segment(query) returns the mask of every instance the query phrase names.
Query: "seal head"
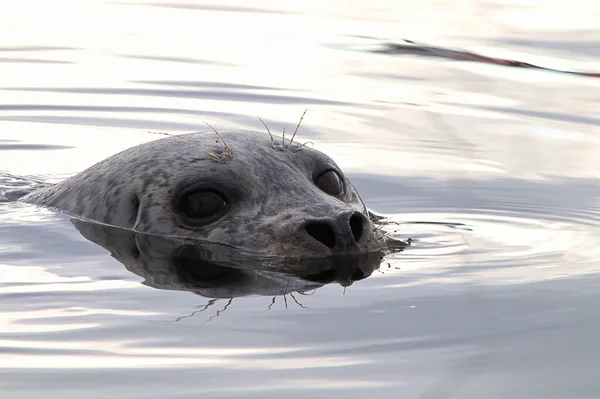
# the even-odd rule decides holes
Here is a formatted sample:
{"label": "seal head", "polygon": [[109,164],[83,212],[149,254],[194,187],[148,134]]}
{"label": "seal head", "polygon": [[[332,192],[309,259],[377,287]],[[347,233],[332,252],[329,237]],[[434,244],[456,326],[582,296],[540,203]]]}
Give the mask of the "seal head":
{"label": "seal head", "polygon": [[38,190],[22,198],[26,202],[57,208],[78,217],[146,233],[169,236],[195,238],[227,245],[250,252],[289,257],[316,257],[377,251],[385,246],[382,236],[374,227],[364,203],[352,185],[339,168],[328,156],[311,148],[287,141],[277,145],[266,133],[242,131],[196,133],[169,137],[140,145],[121,152],[56,185]]}

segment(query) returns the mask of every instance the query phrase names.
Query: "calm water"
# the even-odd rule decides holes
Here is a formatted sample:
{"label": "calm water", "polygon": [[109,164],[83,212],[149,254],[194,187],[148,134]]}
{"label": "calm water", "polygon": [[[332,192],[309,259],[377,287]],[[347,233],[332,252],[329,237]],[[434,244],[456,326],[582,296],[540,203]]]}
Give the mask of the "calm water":
{"label": "calm water", "polygon": [[[59,181],[124,148],[160,137],[147,131],[178,133],[203,130],[203,120],[219,129],[242,128],[261,130],[260,115],[273,130],[293,129],[303,111],[308,108],[299,136],[333,157],[352,180],[369,207],[402,222],[436,222],[399,225],[399,237],[414,239],[412,248],[389,257],[371,277],[346,288],[336,284],[286,297],[268,292],[242,297],[226,290],[217,298],[177,290],[153,288],[79,233],[66,215],[20,203],[0,201],[0,390],[2,398],[367,398],[597,398],[600,394],[599,302],[600,164],[600,79],[544,71],[409,55],[372,53],[385,42],[409,39],[566,70],[598,72],[600,57],[600,6],[591,2],[505,1],[352,1],[162,2],[74,0],[44,1],[27,0],[0,3],[0,191]],[[465,223],[458,229],[444,223]]]}

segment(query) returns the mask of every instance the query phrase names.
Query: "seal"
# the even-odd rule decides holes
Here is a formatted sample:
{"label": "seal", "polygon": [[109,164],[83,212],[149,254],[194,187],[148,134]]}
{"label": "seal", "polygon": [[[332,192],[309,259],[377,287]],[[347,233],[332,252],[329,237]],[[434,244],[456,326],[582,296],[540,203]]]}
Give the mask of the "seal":
{"label": "seal", "polygon": [[136,146],[105,159],[82,172],[55,185],[37,190],[23,197],[21,201],[59,209],[73,216],[139,232],[176,237],[196,238],[262,254],[297,258],[320,257],[344,254],[375,252],[385,248],[383,236],[375,227],[366,206],[353,186],[333,160],[321,152],[284,138],[278,142],[264,133],[248,131],[210,131],[168,137]]}

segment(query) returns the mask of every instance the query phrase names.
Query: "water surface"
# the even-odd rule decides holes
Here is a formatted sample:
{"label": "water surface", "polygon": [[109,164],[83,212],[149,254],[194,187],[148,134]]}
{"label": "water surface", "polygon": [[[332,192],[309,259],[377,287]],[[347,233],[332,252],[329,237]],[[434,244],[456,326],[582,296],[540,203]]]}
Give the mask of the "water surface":
{"label": "water surface", "polygon": [[0,201],[0,388],[3,398],[263,398],[267,397],[412,398],[595,398],[600,394],[598,336],[600,197],[599,119],[597,109],[600,79],[571,74],[407,54],[375,53],[384,44],[405,39],[517,60],[558,70],[598,72],[600,7],[591,2],[494,1],[352,2],[154,2],[81,0],[50,2],[29,0],[0,5],[0,191],[55,183],[124,148],[158,138],[148,130],[175,134],[205,129],[204,121],[219,129],[264,129],[255,116],[261,116],[273,131],[293,130],[303,111],[309,108],[298,135],[335,159],[353,182],[370,208],[395,218],[399,238],[414,240],[408,250],[388,256],[371,277],[344,288],[337,283],[293,295],[204,296],[185,291],[153,288],[79,233],[67,215],[21,203]]}

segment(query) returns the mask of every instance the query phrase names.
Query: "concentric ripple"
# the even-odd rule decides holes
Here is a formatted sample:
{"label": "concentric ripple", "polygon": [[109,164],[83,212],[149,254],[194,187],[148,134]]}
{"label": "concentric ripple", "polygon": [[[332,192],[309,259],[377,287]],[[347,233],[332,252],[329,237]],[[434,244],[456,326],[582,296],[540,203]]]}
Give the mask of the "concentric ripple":
{"label": "concentric ripple", "polygon": [[591,206],[586,209],[567,209],[551,204],[535,204],[530,200],[502,199],[486,200],[488,208],[472,209],[449,208],[427,212],[395,214],[390,217],[391,223],[385,227],[395,236],[405,240],[410,238],[413,244],[404,252],[388,256],[403,273],[410,272],[436,277],[472,280],[482,283],[495,284],[533,281],[600,272],[600,268],[595,261],[600,254],[597,237],[600,230],[600,208]]}

